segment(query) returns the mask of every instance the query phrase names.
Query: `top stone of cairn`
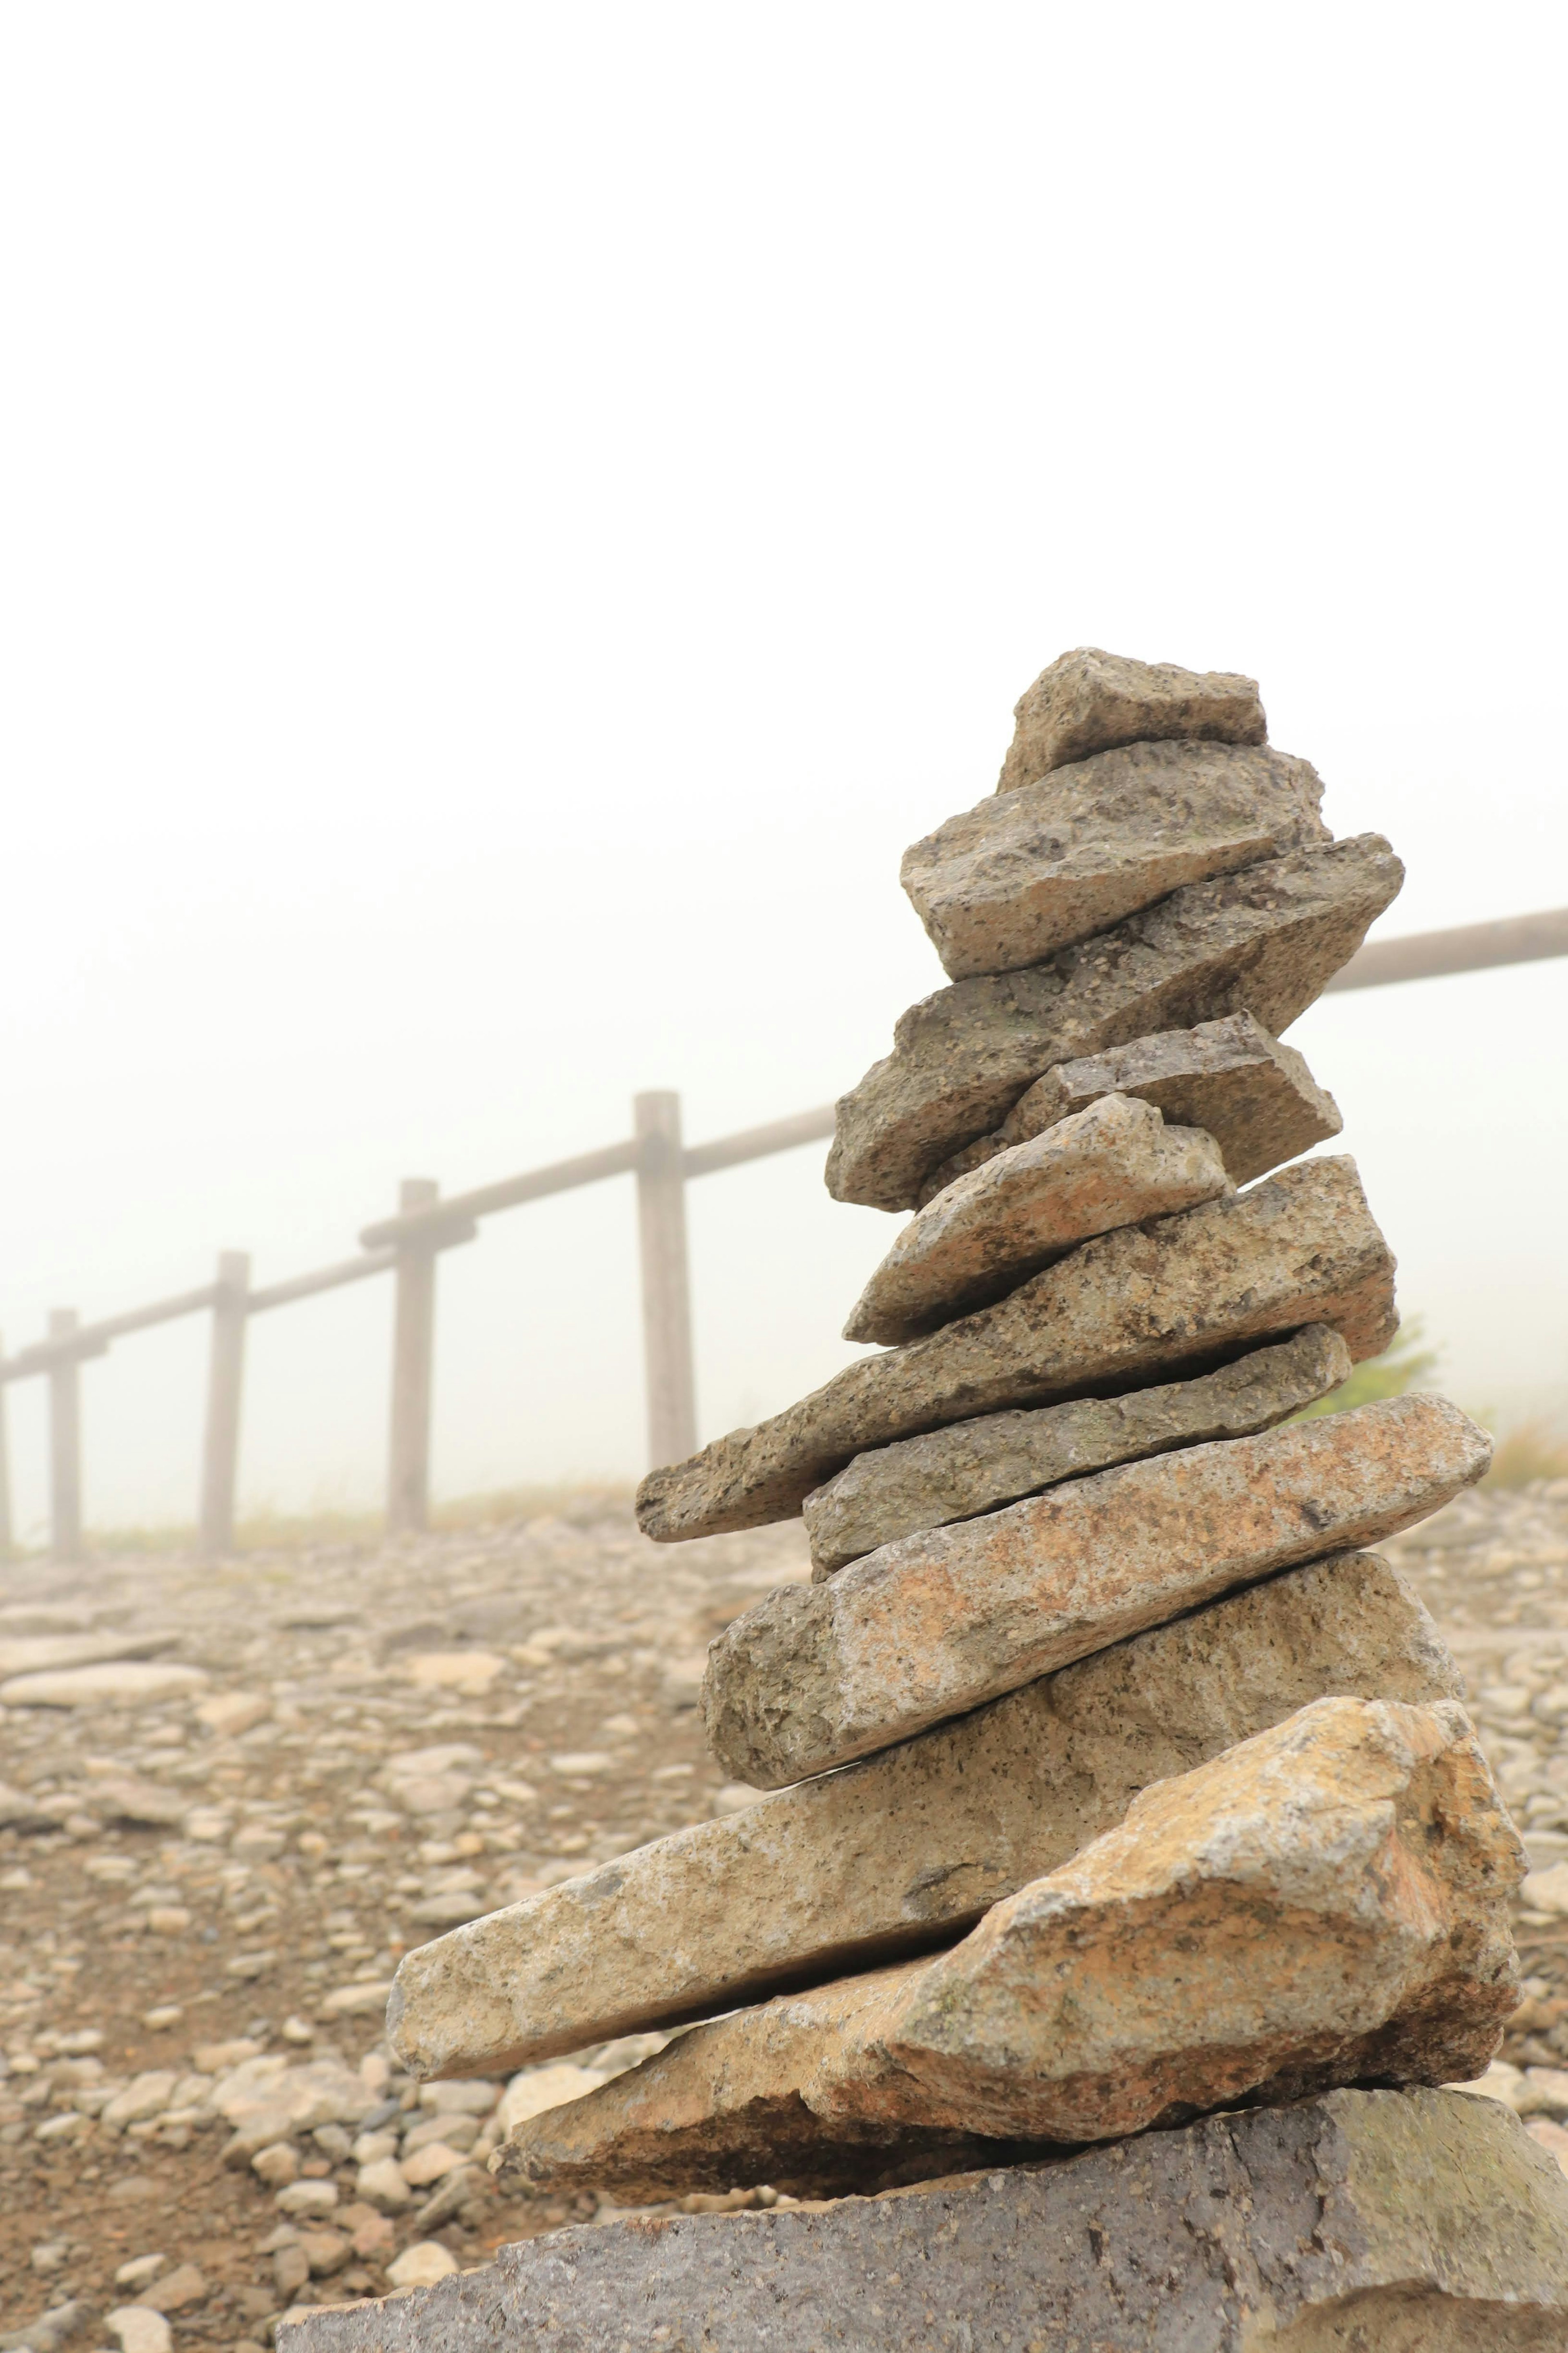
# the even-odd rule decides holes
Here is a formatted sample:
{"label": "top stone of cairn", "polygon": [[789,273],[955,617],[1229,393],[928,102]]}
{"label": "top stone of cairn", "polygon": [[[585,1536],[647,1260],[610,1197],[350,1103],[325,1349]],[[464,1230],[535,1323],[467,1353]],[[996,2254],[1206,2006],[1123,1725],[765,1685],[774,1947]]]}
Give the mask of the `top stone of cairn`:
{"label": "top stone of cairn", "polygon": [[1267,742],[1267,723],[1255,681],[1236,673],[1195,672],[1173,664],[1148,664],[1090,647],[1066,652],[1044,670],[1015,707],[1016,732],[995,789],[1004,793],[1029,784],[1058,767],[1108,749],[1135,742],[1178,739],[1255,745]]}

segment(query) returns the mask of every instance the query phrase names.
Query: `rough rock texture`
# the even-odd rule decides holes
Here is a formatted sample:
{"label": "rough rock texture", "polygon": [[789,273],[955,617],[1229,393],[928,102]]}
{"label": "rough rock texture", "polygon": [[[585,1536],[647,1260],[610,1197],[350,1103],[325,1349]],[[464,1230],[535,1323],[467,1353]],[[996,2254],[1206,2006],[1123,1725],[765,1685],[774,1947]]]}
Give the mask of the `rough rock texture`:
{"label": "rough rock texture", "polygon": [[1256,681],[1237,673],[1197,673],[1173,664],[1149,664],[1088,647],[1064,653],[1042,672],[1015,707],[1016,733],[996,787],[999,795],[1015,790],[1059,767],[1119,745],[1159,740],[1206,741],[1237,744],[1263,744],[1268,729]]}
{"label": "rough rock texture", "polygon": [[953,818],[905,851],[900,879],[952,979],[1017,969],[1096,934],[1181,887],[1332,839],[1318,814],[1323,784],[1308,762],[1264,747],[1169,742],[1135,744],[1099,754]]}
{"label": "rough rock texture", "polygon": [[777,1793],[743,1810],[680,1832],[414,1949],[402,1959],[387,2010],[397,2060],[418,2076],[512,2068],[924,1950],[973,1925],[991,1904],[1051,1870],[1120,1820],[1140,1788],[1190,1768],[1329,1692],[1421,1703],[1459,1694],[1459,1675],[1412,1588],[1377,1557],[1350,1554],[1289,1571],[1095,1655],[848,1769]]}
{"label": "rough rock texture", "polygon": [[1283,1344],[1257,1350],[1211,1375],[1108,1398],[1084,1398],[1050,1408],[986,1416],[857,1456],[837,1477],[805,1498],[802,1510],[810,1538],[816,1581],[901,1537],[985,1514],[1073,1477],[1207,1441],[1250,1435],[1274,1426],[1342,1384],[1351,1370],[1350,1354],[1336,1333],[1313,1324]]}
{"label": "rough rock texture", "polygon": [[278,2331],[278,2353],[617,2353],[647,2342],[654,2313],[674,2353],[1547,2353],[1568,2338],[1568,2181],[1511,2115],[1493,2102],[1420,2090],[1335,2092],[1284,2107],[1222,2115],[1041,2167],[977,2172],[921,2189],[816,2207],[584,2225],[500,2249],[493,2264],[394,2302],[321,2311]]}
{"label": "rough rock texture", "polygon": [[1392,1257],[1366,1207],[1352,1160],[1337,1156],[1302,1163],[1228,1200],[1092,1240],[997,1303],[894,1351],[860,1360],[770,1421],[730,1433],[686,1461],[652,1472],[638,1489],[637,1520],[648,1537],[668,1543],[795,1516],[807,1495],[863,1451],[1005,1408],[1043,1405],[1073,1395],[1110,1392],[1214,1367],[1259,1341],[1321,1322],[1338,1331],[1356,1362],[1380,1352],[1395,1334]]}
{"label": "rough rock texture", "polygon": [[1493,2054],[1520,1989],[1507,1904],[1526,1863],[1465,1710],[1450,1700],[1427,1707],[1328,1696],[1191,1772],[1144,1789],[1124,1819],[1065,1865],[1000,1903],[950,1952],[797,1994],[699,2028],[585,2098],[526,2122],[498,2153],[499,2163],[554,2191],[593,2183],[623,2197],[655,2198],[760,2181],[810,2195],[866,2184],[885,2151],[902,2168],[937,2135],[1058,2147],[1122,2136],[1244,2099],[1285,2100],[1363,2079],[1433,2084],[1471,2079]]}
{"label": "rough rock texture", "polygon": [[1054,1067],[1024,1093],[999,1129],[976,1140],[929,1175],[921,1190],[924,1200],[996,1154],[1047,1129],[1107,1093],[1117,1092],[1157,1104],[1170,1123],[1202,1128],[1215,1137],[1233,1181],[1243,1185],[1340,1132],[1343,1121],[1332,1098],[1316,1084],[1301,1054],[1272,1038],[1247,1012],[1184,1030],[1167,1031]]}
{"label": "rough rock texture", "polygon": [[918,1336],[999,1297],[1089,1238],[1153,1218],[1171,1215],[1234,1191],[1217,1145],[1202,1129],[1167,1124],[1157,1107],[1112,1093],[997,1156],[952,1185],[907,1225],[869,1280],[843,1329],[847,1340],[896,1344]]}
{"label": "rough rock texture", "polygon": [[876,1750],[1279,1567],[1384,1537],[1428,1515],[1485,1473],[1492,1450],[1489,1436],[1444,1398],[1415,1394],[1241,1439],[1193,1448],[1075,1480],[996,1513],[889,1544],[819,1586],[782,1588],[730,1624],[710,1648],[702,1693],[709,1746],[725,1769],[754,1787],[777,1787]]}
{"label": "rough rock texture", "polygon": [[840,1100],[826,1178],[834,1197],[892,1209],[914,1207],[929,1172],[973,1139],[996,1128],[1026,1087],[1053,1065],[1170,1028],[1189,1026],[1245,1009],[1277,1034],[1310,1004],[1396,894],[1404,871],[1383,838],[1369,834],[1320,848],[1299,849],[1237,874],[1186,886],[1156,905],[1026,971],[956,982],[908,1010],[896,1024],[893,1052]]}

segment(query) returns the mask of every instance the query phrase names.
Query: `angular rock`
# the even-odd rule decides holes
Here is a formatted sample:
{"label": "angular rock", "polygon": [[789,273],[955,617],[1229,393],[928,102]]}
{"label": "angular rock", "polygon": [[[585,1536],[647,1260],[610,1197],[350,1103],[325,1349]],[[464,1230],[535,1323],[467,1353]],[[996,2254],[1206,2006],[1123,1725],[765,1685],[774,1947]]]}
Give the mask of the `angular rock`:
{"label": "angular rock", "polygon": [[503,2146],[500,2169],[555,2193],[592,2185],[629,2201],[765,2181],[797,2194],[828,2194],[928,2165],[955,2141],[992,2143],[999,2156],[1111,2138],[1246,2100],[1277,2103],[1363,2080],[1442,2084],[1487,2063],[1519,1993],[1507,1899],[1524,1871],[1523,1854],[1464,1709],[1327,1696],[1187,1775],[1154,1785],[1135,1799],[1125,1820],[1062,1867],[1000,1903],[950,1952],[792,1996],[699,2028],[582,2100],[529,2121]]}
{"label": "angular rock", "polygon": [[1303,1056],[1272,1038],[1247,1012],[1184,1030],[1167,1031],[1054,1067],[1024,1093],[1000,1128],[971,1144],[931,1173],[921,1187],[923,1200],[1001,1152],[1048,1128],[1105,1094],[1118,1092],[1156,1104],[1171,1123],[1202,1128],[1214,1136],[1234,1183],[1243,1185],[1339,1133],[1343,1122],[1332,1097],[1315,1084]]}
{"label": "angular rock", "polygon": [[658,2313],[668,2345],[791,2353],[819,2348],[862,2353],[1510,2353],[1542,2352],[1568,2339],[1568,2183],[1506,2109],[1452,2092],[1337,2090],[1286,2107],[1228,2113],[1039,2168],[993,2169],[884,2197],[760,2211],[662,2216],[577,2226],[499,2248],[492,2263],[393,2301],[322,2308],[277,2328],[281,2353],[521,2353],[547,2342],[553,2353],[620,2353],[646,2339],[649,2314]]}
{"label": "angular rock", "polygon": [[1309,1007],[1396,894],[1404,871],[1381,836],[1366,835],[1319,848],[1299,849],[1237,874],[1185,886],[1152,907],[1026,971],[955,982],[909,1009],[895,1026],[893,1052],[839,1101],[826,1182],[835,1198],[893,1209],[915,1207],[927,1175],[963,1146],[997,1127],[1027,1086],[1054,1065],[1171,1028],[1187,1027],[1246,1009],[1276,1035]]}
{"label": "angular rock", "polygon": [[795,1516],[806,1496],[861,1451],[981,1415],[1205,1372],[1258,1342],[1322,1322],[1339,1332],[1355,1362],[1380,1352],[1395,1333],[1392,1258],[1371,1216],[1348,1156],[1302,1162],[1242,1194],[1142,1228],[1128,1228],[1089,1241],[1000,1302],[906,1346],[851,1364],[824,1387],[760,1426],[733,1431],[686,1461],[653,1471],[637,1490],[638,1524],[651,1539],[668,1543]]}
{"label": "angular rock", "polygon": [[1160,1110],[1113,1093],[1002,1154],[950,1187],[906,1226],[867,1284],[843,1331],[847,1339],[897,1344],[918,1336],[1005,1294],[1088,1238],[1157,1217],[1171,1215],[1234,1191],[1216,1144],[1199,1128],[1166,1125]]}
{"label": "angular rock", "polygon": [[1384,1537],[1428,1515],[1485,1473],[1492,1451],[1489,1435],[1442,1398],[1413,1394],[1242,1439],[1193,1448],[1075,1480],[1004,1510],[890,1544],[817,1586],[784,1586],[731,1623],[710,1646],[703,1698],[709,1747],[727,1772],[759,1788],[774,1788],[864,1756],[1281,1567]]}
{"label": "angular rock", "polygon": [[956,816],[905,851],[900,878],[951,979],[1016,970],[1101,931],[1184,885],[1234,871],[1331,837],[1318,813],[1323,784],[1308,762],[1264,747],[1169,742],[1135,744],[1098,754]]}
{"label": "angular rock", "polygon": [[[398,2062],[418,2076],[507,2071],[649,2028],[665,2027],[940,1945],[1121,1820],[1133,1796],[1150,1782],[1184,1772],[1328,1693],[1421,1703],[1458,1695],[1461,1681],[1417,1595],[1398,1571],[1373,1556],[1343,1555],[1280,1575],[1096,1654],[856,1766],[767,1797],[738,1815],[705,1821],[407,1953],[388,2003],[388,2033]],[[604,2077],[562,2063],[517,2078],[498,2111],[504,2131],[542,2108],[593,2090]]]}
{"label": "angular rock", "polygon": [[1197,673],[1173,664],[1150,664],[1090,647],[1066,652],[1041,673],[1015,707],[1016,733],[996,787],[998,795],[1015,791],[1054,770],[1110,748],[1140,742],[1186,740],[1253,745],[1265,744],[1268,727],[1255,681],[1236,673]]}
{"label": "angular rock", "polygon": [[840,1474],[805,1499],[803,1513],[810,1538],[816,1581],[903,1536],[977,1516],[1072,1478],[1184,1447],[1268,1430],[1335,1388],[1350,1375],[1351,1356],[1337,1334],[1313,1324],[1285,1343],[1258,1350],[1208,1376],[1107,1398],[1086,1398],[1037,1410],[985,1416],[857,1456]]}

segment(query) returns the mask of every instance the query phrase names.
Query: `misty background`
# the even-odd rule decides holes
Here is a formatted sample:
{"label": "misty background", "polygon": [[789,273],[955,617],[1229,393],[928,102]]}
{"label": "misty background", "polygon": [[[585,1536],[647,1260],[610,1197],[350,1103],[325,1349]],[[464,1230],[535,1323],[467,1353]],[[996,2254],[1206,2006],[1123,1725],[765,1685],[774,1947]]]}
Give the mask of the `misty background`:
{"label": "misty background", "polygon": [[[896,880],[903,846],[992,788],[1023,688],[1079,643],[1258,677],[1275,744],[1318,765],[1335,831],[1386,831],[1410,871],[1379,937],[1568,902],[1563,732],[1563,17],[1558,10],[1118,5],[13,5],[0,17],[0,770],[5,779],[0,1332],[15,1352],[63,1304],[94,1318],[208,1280],[219,1247],[249,1249],[258,1283],[342,1256],[414,1173],[457,1190],[625,1135],[634,1090],[679,1088],[692,1142],[827,1101],[886,1050],[895,1016],[942,976]],[[1503,1419],[1568,1413],[1567,961],[1328,997],[1289,1033],[1331,1091],[1449,1393]],[[502,1215],[440,1261],[434,1480],[438,1495],[645,1468],[633,1189],[629,1177]],[[817,1145],[689,1187],[701,1435],[778,1409],[853,1355],[836,1335],[896,1221],[827,1200]],[[374,1500],[384,1460],[392,1285],[380,1281],[252,1321],[240,1487],[247,1509]],[[208,1333],[197,1319],[122,1342],[82,1376],[89,1524],[192,1516]],[[18,1530],[37,1537],[45,1507],[42,1383],[7,1390]]]}

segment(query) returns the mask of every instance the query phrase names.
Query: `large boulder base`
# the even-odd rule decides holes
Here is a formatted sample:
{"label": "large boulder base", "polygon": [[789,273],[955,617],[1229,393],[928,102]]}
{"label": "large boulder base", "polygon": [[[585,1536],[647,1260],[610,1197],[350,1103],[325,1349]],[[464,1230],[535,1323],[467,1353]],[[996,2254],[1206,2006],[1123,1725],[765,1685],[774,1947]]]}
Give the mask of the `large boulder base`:
{"label": "large boulder base", "polygon": [[1279,1423],[1340,1386],[1351,1373],[1351,1356],[1337,1334],[1314,1324],[1283,1343],[1258,1349],[1199,1379],[1037,1409],[986,1416],[858,1455],[836,1478],[806,1497],[803,1508],[816,1582],[873,1551],[905,1536],[985,1514],[1072,1478],[1192,1445],[1258,1433]]}
{"label": "large boulder base", "polygon": [[1118,1827],[994,1908],[951,1951],[798,1994],[703,2025],[584,2098],[526,2121],[500,2149],[499,2168],[554,2194],[595,2185],[624,2199],[654,2199],[757,2182],[811,2196],[876,2184],[889,2160],[908,2179],[941,2136],[988,2138],[1001,2155],[1116,2137],[1248,2098],[1274,2102],[1364,2080],[1437,2084],[1482,2073],[1520,1997],[1508,1900],[1525,1873],[1524,1856],[1463,1707],[1325,1697],[1186,1775],[1145,1788]]}
{"label": "large boulder base", "polygon": [[1318,814],[1323,785],[1308,762],[1264,747],[1169,742],[1137,744],[1099,754],[953,818],[905,851],[900,878],[951,979],[1018,969],[1098,933],[1181,887],[1332,839]]}
{"label": "large boulder base", "polygon": [[1174,664],[1150,664],[1090,647],[1063,653],[1039,675],[1015,707],[1016,732],[995,790],[1005,795],[1067,764],[1075,763],[1111,747],[1144,741],[1180,740],[1262,745],[1268,728],[1256,681],[1238,673],[1194,672]]}
{"label": "large boulder base", "polygon": [[1004,1153],[953,1185],[910,1221],[868,1282],[843,1330],[847,1340],[897,1344],[918,1336],[998,1298],[1089,1238],[1223,1198],[1234,1189],[1215,1141],[1200,1129],[1166,1124],[1158,1108],[1113,1093]]}
{"label": "large boulder base", "polygon": [[968,1144],[997,1128],[1026,1087],[1054,1065],[1164,1029],[1187,1027],[1246,1009],[1277,1035],[1310,1005],[1398,892],[1404,871],[1383,838],[1368,834],[1322,847],[1299,849],[1228,877],[1186,886],[1150,909],[1025,971],[956,982],[910,1008],[895,1026],[893,1051],[839,1101],[826,1179],[834,1198],[892,1209],[914,1208],[930,1172]]}
{"label": "large boulder base", "polygon": [[672,1542],[795,1516],[805,1497],[864,1451],[998,1410],[1131,1388],[1209,1370],[1258,1343],[1321,1322],[1339,1332],[1355,1362],[1381,1352],[1396,1332],[1392,1256],[1368,1210],[1352,1159],[1337,1155],[1300,1164],[1234,1198],[1091,1240],[999,1302],[907,1345],[851,1364],[820,1389],[763,1424],[731,1433],[685,1461],[651,1472],[637,1491],[638,1525],[653,1541]]}
{"label": "large boulder base", "polygon": [[658,1841],[563,1884],[416,1947],[400,1963],[388,2008],[388,2034],[397,2061],[418,2077],[507,2071],[631,2032],[669,2026],[934,1947],[973,1926],[991,1904],[1054,1869],[1121,1819],[1134,1795],[1152,1781],[1184,1773],[1329,1692],[1420,1704],[1459,1694],[1461,1679],[1415,1593],[1398,1571],[1374,1556],[1347,1554],[1285,1573],[1089,1658],[866,1761]]}
{"label": "large boulder base", "polygon": [[1052,1068],[1021,1096],[1000,1128],[971,1144],[931,1173],[921,1187],[922,1202],[1006,1149],[1055,1125],[1108,1093],[1120,1093],[1156,1104],[1171,1124],[1201,1128],[1214,1136],[1234,1183],[1246,1184],[1339,1133],[1343,1123],[1332,1097],[1316,1084],[1301,1053],[1271,1037],[1250,1014],[1244,1012],[1184,1030],[1166,1031]]}

